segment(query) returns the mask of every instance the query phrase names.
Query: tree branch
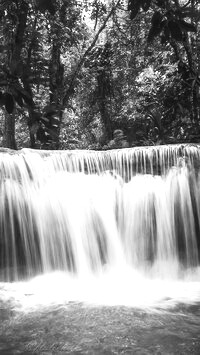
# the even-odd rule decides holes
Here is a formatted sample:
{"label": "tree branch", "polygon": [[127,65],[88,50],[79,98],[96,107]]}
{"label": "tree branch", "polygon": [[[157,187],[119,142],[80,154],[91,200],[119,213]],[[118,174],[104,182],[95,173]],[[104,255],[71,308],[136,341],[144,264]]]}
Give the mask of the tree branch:
{"label": "tree branch", "polygon": [[63,98],[63,107],[65,107],[66,103],[67,102],[70,95],[70,93],[73,87],[74,82],[85,60],[87,56],[93,48],[95,45],[98,39],[100,34],[105,28],[108,21],[118,6],[120,2],[120,0],[118,0],[117,4],[114,6],[112,8],[105,19],[103,24],[102,25],[99,29],[94,38],[92,42],[83,55],[80,60],[75,70],[68,88]]}

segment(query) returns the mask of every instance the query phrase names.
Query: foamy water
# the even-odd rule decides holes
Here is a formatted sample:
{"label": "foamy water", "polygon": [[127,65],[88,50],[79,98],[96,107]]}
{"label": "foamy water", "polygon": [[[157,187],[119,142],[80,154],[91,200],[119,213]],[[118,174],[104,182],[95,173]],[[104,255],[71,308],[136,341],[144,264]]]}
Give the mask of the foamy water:
{"label": "foamy water", "polygon": [[132,270],[125,270],[110,270],[96,277],[94,275],[77,278],[63,272],[55,272],[51,274],[38,276],[26,282],[4,283],[0,283],[0,299],[5,302],[10,302],[13,308],[19,311],[28,312],[32,311],[53,305],[67,305],[71,302],[83,302],[88,306],[92,305],[121,306],[156,309],[165,309],[173,307],[180,303],[193,304],[200,302],[200,268],[181,275],[179,279],[161,278],[148,278]]}

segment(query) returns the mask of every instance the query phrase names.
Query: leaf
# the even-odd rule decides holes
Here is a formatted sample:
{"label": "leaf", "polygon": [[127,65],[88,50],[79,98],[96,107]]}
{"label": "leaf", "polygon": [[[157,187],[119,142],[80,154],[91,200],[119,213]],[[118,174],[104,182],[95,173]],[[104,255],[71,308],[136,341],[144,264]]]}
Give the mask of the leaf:
{"label": "leaf", "polygon": [[165,2],[162,0],[156,0],[155,2],[157,6],[161,8],[165,8]]}
{"label": "leaf", "polygon": [[41,114],[39,112],[35,111],[33,111],[32,116],[32,121],[31,119],[32,123],[32,124],[38,122],[42,121],[41,120]]}
{"label": "leaf", "polygon": [[169,26],[164,26],[163,32],[164,38],[165,36],[166,41],[169,41],[170,37],[170,31],[168,27]]}
{"label": "leaf", "polygon": [[146,13],[149,9],[151,4],[151,0],[144,0],[141,6],[142,6],[142,8]]}
{"label": "leaf", "polygon": [[39,126],[38,122],[36,122],[32,124],[30,128],[30,132],[33,134],[36,134],[38,130]]}
{"label": "leaf", "polygon": [[155,11],[155,13],[153,15],[151,20],[152,26],[150,29],[147,40],[149,43],[153,41],[155,37],[159,35],[162,31],[166,23],[166,20],[163,20],[163,16],[159,11]]}
{"label": "leaf", "polygon": [[23,71],[23,63],[18,61],[12,60],[12,62],[10,66],[10,70],[12,75],[15,75],[19,77],[22,75]]}
{"label": "leaf", "polygon": [[161,30],[159,28],[159,30],[155,27],[151,27],[151,29],[149,31],[147,39],[147,42],[150,43],[153,41],[156,36],[160,34]]}
{"label": "leaf", "polygon": [[41,121],[44,121],[44,123],[49,123],[49,119],[46,117],[44,115],[41,119]]}
{"label": "leaf", "polygon": [[200,11],[192,8],[193,7],[189,7],[185,8],[182,8],[181,11],[181,17],[183,18],[185,17],[194,18],[198,20],[200,17]]}
{"label": "leaf", "polygon": [[30,95],[22,94],[21,92],[21,95],[23,99],[28,106],[32,106],[34,104],[33,100]]}
{"label": "leaf", "polygon": [[19,94],[14,96],[15,100],[20,107],[23,107],[24,103],[21,95]]}
{"label": "leaf", "polygon": [[128,11],[130,11],[130,19],[133,20],[137,15],[140,9],[141,3],[141,1],[139,0],[129,0],[128,3]]}
{"label": "leaf", "polygon": [[57,113],[55,106],[56,105],[51,104],[50,105],[46,105],[44,108],[44,116],[46,117],[54,115]]}
{"label": "leaf", "polygon": [[178,107],[181,113],[185,112],[184,111],[183,106],[179,103],[177,103],[177,107]]}
{"label": "leaf", "polygon": [[155,11],[155,12],[152,17],[151,21],[152,25],[158,26],[161,22],[163,18],[163,16],[159,11]]}
{"label": "leaf", "polygon": [[168,22],[168,27],[170,31],[172,38],[173,38],[177,41],[181,41],[183,40],[183,36],[182,31],[180,27],[178,22],[172,20]]}
{"label": "leaf", "polygon": [[132,9],[134,0],[128,0],[128,11],[131,11]]}
{"label": "leaf", "polygon": [[24,103],[20,92],[17,90],[16,89],[16,84],[15,84],[11,86],[10,89],[12,95],[17,104],[21,107],[23,107]]}
{"label": "leaf", "polygon": [[162,31],[165,26],[166,22],[166,20],[163,20],[163,22],[161,17],[160,20],[161,18],[161,22],[157,22],[155,21],[152,25],[152,27],[151,27],[148,35],[147,42],[149,42],[149,43],[153,41],[155,37],[159,35]]}
{"label": "leaf", "polygon": [[0,51],[1,53],[6,50],[8,50],[8,46],[6,45],[2,45],[1,43],[0,47]]}
{"label": "leaf", "polygon": [[47,10],[51,15],[55,15],[56,10],[55,1],[51,0],[37,0],[37,6],[39,10],[39,11],[44,12]]}
{"label": "leaf", "polygon": [[49,139],[48,135],[46,133],[45,129],[40,126],[37,130],[36,135],[37,139],[41,142],[43,143],[47,143]]}
{"label": "leaf", "polygon": [[27,105],[32,106],[34,103],[32,98],[30,94],[18,83],[14,85],[13,86],[13,87],[15,91],[17,96],[21,96],[21,97],[25,102]]}
{"label": "leaf", "polygon": [[196,34],[197,30],[196,26],[191,23],[189,23],[183,20],[179,20],[179,24],[181,28],[185,31],[190,32],[195,32]]}
{"label": "leaf", "polygon": [[160,41],[162,45],[164,45],[168,42],[168,38],[163,34],[161,37],[161,41]]}
{"label": "leaf", "polygon": [[14,109],[15,103],[13,96],[9,93],[5,93],[4,95],[5,105],[6,111],[10,114],[12,113]]}

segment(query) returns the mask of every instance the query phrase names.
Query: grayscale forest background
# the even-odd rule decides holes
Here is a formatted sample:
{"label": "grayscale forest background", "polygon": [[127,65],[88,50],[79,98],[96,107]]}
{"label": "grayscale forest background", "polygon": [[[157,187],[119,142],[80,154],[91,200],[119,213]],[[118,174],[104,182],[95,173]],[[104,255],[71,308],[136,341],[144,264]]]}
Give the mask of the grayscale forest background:
{"label": "grayscale forest background", "polygon": [[0,146],[15,149],[27,147],[42,149],[104,149],[185,142],[199,142],[200,126],[200,78],[199,74],[200,64],[200,6],[198,1],[192,0],[82,0],[0,0]]}

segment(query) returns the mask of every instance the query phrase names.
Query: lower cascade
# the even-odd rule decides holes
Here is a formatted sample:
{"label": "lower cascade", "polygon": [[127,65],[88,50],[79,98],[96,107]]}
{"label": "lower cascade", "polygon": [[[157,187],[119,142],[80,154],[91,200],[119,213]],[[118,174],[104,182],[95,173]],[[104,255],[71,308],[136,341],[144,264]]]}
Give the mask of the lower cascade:
{"label": "lower cascade", "polygon": [[72,151],[68,152],[51,152],[23,150],[14,154],[7,152],[0,152],[1,178],[0,197],[0,282],[18,281],[61,270],[82,280],[87,276],[98,277],[111,270],[117,270],[117,274],[124,273],[124,279],[129,271],[147,276],[153,280],[157,277],[179,279],[184,272],[194,272],[199,269],[200,253],[200,179],[198,168],[200,147],[174,146],[136,148],[105,152]]}

